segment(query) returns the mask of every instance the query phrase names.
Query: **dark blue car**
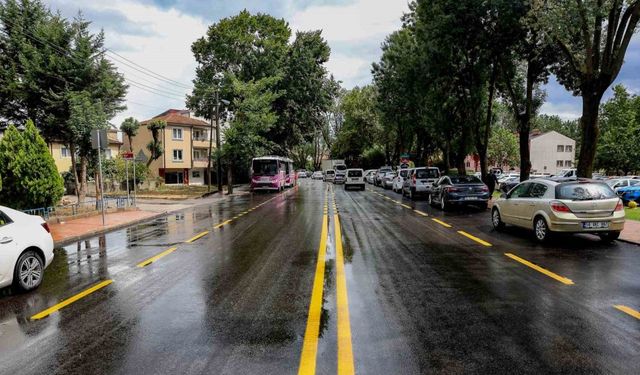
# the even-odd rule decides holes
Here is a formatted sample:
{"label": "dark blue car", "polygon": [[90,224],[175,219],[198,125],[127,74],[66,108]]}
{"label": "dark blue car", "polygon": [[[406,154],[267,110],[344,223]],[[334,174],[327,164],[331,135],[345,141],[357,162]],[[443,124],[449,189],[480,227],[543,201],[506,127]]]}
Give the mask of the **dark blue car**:
{"label": "dark blue car", "polygon": [[434,183],[428,196],[429,204],[434,205],[438,205],[443,211],[448,209],[454,205],[473,205],[486,210],[490,197],[490,193],[488,188],[481,180],[474,176],[458,175],[453,176],[444,176]]}
{"label": "dark blue car", "polygon": [[623,187],[616,190],[617,193],[624,203],[626,204],[631,201],[633,201],[640,202],[640,186],[630,186],[626,187]]}

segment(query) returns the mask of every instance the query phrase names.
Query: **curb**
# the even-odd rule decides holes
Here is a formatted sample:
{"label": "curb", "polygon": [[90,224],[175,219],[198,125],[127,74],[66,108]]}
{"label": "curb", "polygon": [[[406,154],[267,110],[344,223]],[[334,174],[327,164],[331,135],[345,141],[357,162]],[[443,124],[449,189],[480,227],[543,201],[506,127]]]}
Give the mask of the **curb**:
{"label": "curb", "polygon": [[633,241],[620,238],[619,238],[616,240],[623,242],[634,245],[640,246],[640,242],[637,242]]}
{"label": "curb", "polygon": [[145,222],[154,220],[169,214],[169,212],[163,212],[141,219],[135,220],[125,223],[92,231],[92,232],[80,235],[69,237],[54,243],[54,248],[66,246],[70,244],[76,242],[103,234],[111,232],[131,226]]}

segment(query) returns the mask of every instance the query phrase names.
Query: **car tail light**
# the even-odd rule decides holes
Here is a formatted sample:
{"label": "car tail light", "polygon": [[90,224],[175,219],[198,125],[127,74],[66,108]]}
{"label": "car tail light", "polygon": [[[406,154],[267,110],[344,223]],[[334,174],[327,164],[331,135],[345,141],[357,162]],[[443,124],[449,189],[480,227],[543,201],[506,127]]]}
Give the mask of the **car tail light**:
{"label": "car tail light", "polygon": [[44,229],[49,233],[51,233],[50,228],[48,225],[49,224],[45,222],[41,224]]}
{"label": "car tail light", "polygon": [[564,213],[571,212],[571,211],[567,205],[561,202],[557,201],[550,202],[551,208],[554,212],[560,212]]}
{"label": "car tail light", "polygon": [[480,189],[484,192],[488,192],[489,190],[490,189],[486,186],[484,186]]}
{"label": "car tail light", "polygon": [[620,200],[619,200],[616,206],[615,211],[622,211],[624,208],[623,202]]}
{"label": "car tail light", "polygon": [[445,190],[448,192],[455,192],[459,191],[459,189],[454,187],[447,187]]}

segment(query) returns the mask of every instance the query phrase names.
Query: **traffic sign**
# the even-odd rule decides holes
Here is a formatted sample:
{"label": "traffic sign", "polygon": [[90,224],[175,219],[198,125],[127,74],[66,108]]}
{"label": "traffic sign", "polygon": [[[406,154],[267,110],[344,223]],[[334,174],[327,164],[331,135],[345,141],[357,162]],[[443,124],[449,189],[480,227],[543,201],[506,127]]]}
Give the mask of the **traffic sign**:
{"label": "traffic sign", "polygon": [[132,152],[124,152],[121,154],[124,160],[133,160],[134,158],[134,153]]}

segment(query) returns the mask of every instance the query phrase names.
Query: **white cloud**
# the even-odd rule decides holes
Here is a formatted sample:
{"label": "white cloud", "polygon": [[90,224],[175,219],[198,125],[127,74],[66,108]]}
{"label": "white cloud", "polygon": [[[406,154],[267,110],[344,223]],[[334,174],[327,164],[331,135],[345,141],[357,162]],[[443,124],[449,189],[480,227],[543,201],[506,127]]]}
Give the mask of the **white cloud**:
{"label": "white cloud", "polygon": [[368,79],[370,75],[371,62],[366,59],[354,57],[349,57],[341,54],[333,53],[330,58],[330,59],[326,65],[327,69],[333,74],[336,79],[343,81],[344,85],[349,87],[364,84],[363,79]]}
{"label": "white cloud", "polygon": [[551,115],[556,115],[565,120],[572,120],[581,117],[581,107],[578,105],[570,103],[557,103],[545,102],[540,109],[540,113]]}

